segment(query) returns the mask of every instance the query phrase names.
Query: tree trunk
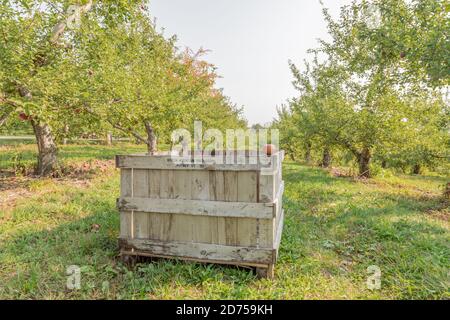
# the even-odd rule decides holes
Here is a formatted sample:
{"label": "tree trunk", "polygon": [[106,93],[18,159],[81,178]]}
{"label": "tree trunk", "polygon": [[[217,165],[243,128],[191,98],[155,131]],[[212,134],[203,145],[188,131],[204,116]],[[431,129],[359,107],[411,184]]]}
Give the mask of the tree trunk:
{"label": "tree trunk", "polygon": [[4,125],[8,119],[10,115],[12,112],[12,110],[9,110],[5,112],[1,115],[0,116],[0,127]]}
{"label": "tree trunk", "polygon": [[421,169],[422,169],[420,164],[415,164],[413,167],[412,173],[418,175],[421,173]]}
{"label": "tree trunk", "polygon": [[67,136],[69,132],[69,126],[66,124],[64,127],[64,132],[63,145],[67,145],[68,144],[68,140]]}
{"label": "tree trunk", "polygon": [[112,133],[108,132],[106,136],[106,145],[111,146],[112,144],[113,136],[112,138]]}
{"label": "tree trunk", "polygon": [[[35,134],[38,147],[38,164],[36,170],[36,174],[43,176],[50,174],[57,164],[57,149],[55,140],[48,125],[32,119],[31,122]],[[78,10],[69,15],[64,17],[64,21],[59,22],[53,29],[52,34],[49,43],[56,44],[63,34],[65,30],[69,25],[69,21],[74,21],[78,16],[87,12],[91,9],[94,1],[90,0],[83,5],[78,7]],[[43,67],[49,61],[42,52],[38,52],[35,57],[35,68]],[[30,90],[23,85],[18,88],[20,96],[28,100],[32,100],[32,95]]]}
{"label": "tree trunk", "polygon": [[450,199],[450,181],[448,184],[447,182],[446,189],[444,191],[444,197],[448,199]]}
{"label": "tree trunk", "polygon": [[292,150],[289,154],[291,159],[295,162],[297,161],[295,154],[294,150],[293,152]]}
{"label": "tree trunk", "polygon": [[147,134],[147,142],[148,154],[153,155],[154,155],[157,150],[157,138],[154,132],[154,130],[150,122],[146,121],[145,124],[145,126]]}
{"label": "tree trunk", "polygon": [[310,164],[311,162],[311,148],[312,146],[310,142],[308,142],[306,143],[305,156],[305,160],[306,164]]}
{"label": "tree trunk", "polygon": [[331,162],[331,156],[330,149],[327,147],[325,147],[323,152],[323,156],[321,166],[324,168],[328,168],[330,166]]}
{"label": "tree trunk", "polygon": [[290,147],[290,145],[285,145],[286,155],[287,155],[294,161],[296,161],[296,156],[295,156],[293,148]]}
{"label": "tree trunk", "polygon": [[50,127],[46,124],[42,124],[36,121],[37,120],[32,120],[31,122],[35,134],[38,147],[38,162],[37,167],[35,172],[37,175],[44,176],[48,175],[54,170],[57,163],[57,149],[54,138],[51,132]]}
{"label": "tree trunk", "polygon": [[369,148],[365,147],[358,155],[359,172],[359,176],[362,177],[368,178],[371,176],[370,173],[370,168],[371,152]]}

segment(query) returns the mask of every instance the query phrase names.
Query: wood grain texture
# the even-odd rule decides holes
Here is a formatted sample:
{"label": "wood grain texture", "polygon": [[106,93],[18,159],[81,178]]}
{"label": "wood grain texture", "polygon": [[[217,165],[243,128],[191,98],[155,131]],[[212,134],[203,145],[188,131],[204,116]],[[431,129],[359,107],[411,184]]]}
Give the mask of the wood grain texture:
{"label": "wood grain texture", "polygon": [[284,211],[282,211],[280,215],[280,217],[277,228],[276,229],[276,235],[274,243],[273,263],[277,263],[276,262],[278,258],[282,235],[284,224]]}
{"label": "wood grain texture", "polygon": [[120,215],[120,237],[123,238],[131,238],[131,212],[121,212]]}
{"label": "wood grain texture", "polygon": [[268,268],[269,265],[262,263],[248,262],[244,261],[244,262],[229,261],[209,259],[195,258],[179,256],[173,256],[161,254],[150,253],[146,251],[138,250],[129,251],[122,249],[120,255],[123,256],[135,256],[152,257],[156,258],[175,259],[184,261],[188,261],[202,263],[208,263],[208,264],[212,263],[217,264],[232,265],[246,267],[253,267]]}
{"label": "wood grain texture", "polygon": [[[209,180],[210,184],[209,191],[209,199],[212,201],[225,201],[225,171],[209,171]],[[211,222],[210,227],[212,231],[212,236],[211,243],[216,244],[226,244],[226,221],[225,217],[217,217],[214,222]]]}
{"label": "wood grain texture", "polygon": [[233,202],[200,200],[168,199],[142,198],[119,198],[117,202],[117,207],[122,211],[139,211],[146,212],[171,213],[201,216],[220,216],[225,217],[248,218],[271,219],[274,217],[273,212],[273,204],[268,205],[263,203]]}
{"label": "wood grain texture", "polygon": [[259,201],[265,203],[269,203],[274,201],[275,199],[275,184],[276,184],[275,180],[276,176],[274,175],[260,174],[259,179]]}
{"label": "wood grain texture", "polygon": [[149,238],[149,217],[148,213],[144,212],[133,211],[133,236],[134,238],[143,239]]}
{"label": "wood grain texture", "polygon": [[164,170],[148,170],[148,178],[149,194],[149,198],[161,198],[161,189],[162,171]]}
{"label": "wood grain texture", "polygon": [[149,185],[148,174],[148,170],[140,169],[134,169],[133,172],[133,196],[135,197],[144,198],[148,198],[149,196]]}
{"label": "wood grain texture", "polygon": [[284,223],[284,211],[282,211],[280,215],[280,217],[278,225],[276,231],[276,237],[274,243],[274,249],[277,249],[278,251],[281,242],[282,234]]}
{"label": "wood grain texture", "polygon": [[174,171],[172,170],[159,170],[161,171],[160,176],[160,198],[165,199],[172,199],[174,198],[175,188]]}
{"label": "wood grain texture", "polygon": [[[190,162],[186,163],[178,163],[169,156],[130,155],[118,155],[116,158],[116,167],[119,168],[152,169],[156,169],[163,170],[161,169],[174,170],[203,170],[208,171],[212,170],[235,171],[259,171],[264,168],[266,169],[271,167],[270,162],[271,164],[270,158],[268,163],[260,162],[253,163],[247,160],[246,163],[237,163],[235,162],[228,164],[224,161],[223,163],[211,163],[207,162],[199,163]],[[274,154],[273,159],[279,158]]]}
{"label": "wood grain texture", "polygon": [[120,193],[122,197],[131,197],[132,193],[132,187],[131,182],[132,184],[132,179],[131,175],[132,171],[131,169],[122,169],[120,174],[121,180],[120,184],[121,186],[120,191],[121,189],[121,193]]}
{"label": "wood grain texture", "polygon": [[267,248],[273,248],[274,238],[275,219],[260,219],[259,222],[259,230],[258,247]]}
{"label": "wood grain texture", "polygon": [[173,242],[165,242],[152,240],[134,239],[119,239],[119,244],[121,248],[140,250],[154,254],[158,254],[172,256],[186,257],[210,260],[217,260],[235,262],[251,262],[265,264],[270,264],[273,260],[273,250],[251,248],[235,246],[226,246],[213,244],[197,243],[193,242],[189,243],[172,241]]}
{"label": "wood grain texture", "polygon": [[[236,245],[247,245],[249,244],[254,247],[258,247],[259,237],[259,219],[272,219],[274,213],[270,214],[269,212],[265,213],[265,209],[261,208],[257,210],[252,218],[257,218],[255,219],[244,218],[237,220],[237,231]],[[265,205],[257,202],[258,198],[257,176],[259,174],[256,172],[237,172],[237,199],[239,203],[253,203],[256,205]],[[274,208],[265,207],[270,210]]]}

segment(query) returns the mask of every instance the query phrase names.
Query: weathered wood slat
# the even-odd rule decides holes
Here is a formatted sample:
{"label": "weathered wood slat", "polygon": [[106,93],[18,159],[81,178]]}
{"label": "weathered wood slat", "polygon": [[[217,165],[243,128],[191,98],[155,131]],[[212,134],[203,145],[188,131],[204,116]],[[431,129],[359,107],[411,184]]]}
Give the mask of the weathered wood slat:
{"label": "weathered wood slat", "polygon": [[149,233],[149,218],[148,213],[144,212],[135,212],[137,211],[133,212],[133,237],[138,238],[149,238],[150,234]]}
{"label": "weathered wood slat", "polygon": [[148,170],[140,169],[133,169],[133,196],[136,197],[146,198],[149,197],[149,187],[148,174]]}
{"label": "weathered wood slat", "polygon": [[270,266],[266,264],[257,263],[253,262],[241,262],[231,261],[217,260],[209,259],[195,258],[178,256],[174,256],[159,254],[150,253],[146,251],[141,251],[137,250],[131,251],[122,250],[120,255],[139,256],[156,258],[175,259],[185,261],[197,262],[202,263],[211,263],[229,265],[239,266],[246,267],[254,267],[267,268]]}
{"label": "weathered wood slat", "polygon": [[279,183],[279,188],[273,204],[273,211],[274,209],[273,215],[277,220],[278,223],[279,216],[281,212],[282,208],[282,202],[284,190],[284,183],[282,180],[280,184]]}
{"label": "weathered wood slat", "polygon": [[160,198],[169,199],[173,198],[174,196],[174,187],[175,183],[174,176],[174,171],[172,170],[160,170],[161,172],[160,176],[161,180],[159,181],[160,185]]}
{"label": "weathered wood slat", "polygon": [[[238,201],[238,173],[234,171],[224,171],[224,200],[230,202],[234,202]],[[233,246],[238,244],[239,240],[238,235],[238,220],[234,217],[230,217],[228,214],[224,219],[225,242],[224,244]]]}
{"label": "weathered wood slat", "polygon": [[122,197],[131,197],[132,195],[132,178],[131,173],[132,175],[132,169],[122,169],[121,172],[121,183],[120,181],[121,187],[121,193],[120,193]]}
{"label": "weathered wood slat", "polygon": [[265,264],[269,264],[273,262],[273,250],[267,249],[261,249],[248,247],[230,246],[217,245],[215,244],[175,242],[176,241],[166,242],[154,240],[134,239],[119,239],[120,248],[125,248],[145,251],[157,255],[162,255],[180,257],[187,257],[196,259],[215,260],[235,262],[251,262]]}
{"label": "weathered wood slat", "polygon": [[281,200],[284,192],[284,181],[280,181],[277,194],[275,198],[275,202],[279,202],[280,198]]}
{"label": "weathered wood slat", "polygon": [[[213,217],[205,215],[200,215],[195,217],[191,217],[192,229],[192,238],[191,236],[193,242],[202,242],[213,243],[213,232],[211,227],[214,227],[216,224],[216,217]],[[209,200],[210,193],[209,190],[210,185],[209,178],[209,172],[205,171],[189,171],[191,177],[190,180],[191,185],[190,186],[191,195],[190,199],[195,200],[203,201],[204,202]]]}
{"label": "weathered wood slat", "polygon": [[[244,203],[257,203],[257,172],[237,172],[237,201]],[[240,245],[249,244],[257,247],[258,230],[258,226],[259,218],[255,220],[254,218],[240,218],[237,222],[237,243]]]}
{"label": "weathered wood slat", "polygon": [[[180,163],[175,161],[169,156],[162,156],[158,157],[145,155],[118,155],[116,158],[116,168],[123,168],[146,169],[157,169],[161,170],[165,169],[169,170],[213,170],[236,171],[259,171],[262,169],[266,169],[269,174],[272,171],[267,168],[272,168],[274,173],[277,166],[271,167],[271,160],[267,163],[256,162],[258,163],[234,164],[206,163]],[[278,159],[275,155],[272,159]]]}
{"label": "weathered wood slat", "polygon": [[[133,169],[132,176],[132,193],[133,197],[142,198],[149,198],[149,187],[148,170],[142,169]],[[134,211],[132,215],[132,221],[133,237],[140,238],[149,238],[149,218],[147,213],[143,212]]]}
{"label": "weathered wood slat", "polygon": [[[225,181],[224,183],[225,175],[225,171],[209,171],[209,178],[210,183],[209,192],[210,192],[209,199],[212,201],[225,201]],[[212,231],[212,244],[226,244],[226,223],[225,225],[226,217],[217,217],[215,224],[211,224],[210,227]]]}
{"label": "weathered wood slat", "polygon": [[161,196],[161,180],[162,170],[148,170],[149,188],[149,197],[152,198],[160,198]]}
{"label": "weathered wood slat", "polygon": [[131,237],[132,236],[131,227],[131,212],[121,212],[120,215],[120,237],[127,238]]}
{"label": "weathered wood slat", "polygon": [[225,189],[224,175],[225,171],[211,171],[209,172],[210,180],[210,185],[209,192],[210,190],[210,195],[209,199],[212,201],[224,201],[225,199],[225,194],[224,187]]}
{"label": "weathered wood slat", "polygon": [[195,215],[226,217],[246,218],[273,219],[273,206],[262,203],[230,202],[222,201],[187,200],[179,199],[163,199],[141,198],[133,198],[126,197],[118,199],[117,204],[119,210],[128,211],[150,212],[161,213],[169,213]]}
{"label": "weathered wood slat", "polygon": [[248,202],[257,202],[257,172],[237,172],[237,201]]}
{"label": "weathered wood slat", "polygon": [[276,231],[276,237],[274,243],[274,249],[278,250],[281,242],[282,233],[284,224],[284,210],[282,210],[280,216],[279,222]]}
{"label": "weathered wood slat", "polygon": [[277,259],[278,259],[279,249],[281,241],[282,233],[284,225],[284,212],[282,209],[280,216],[280,217],[276,231],[276,235],[274,243],[274,248],[273,253],[274,251],[273,258],[273,263],[276,263]]}
{"label": "weathered wood slat", "polygon": [[259,222],[259,226],[257,223],[259,239],[258,240],[258,247],[267,248],[273,248],[274,238],[274,224],[275,219],[260,219]]}
{"label": "weathered wood slat", "polygon": [[274,202],[275,198],[275,176],[273,175],[263,175],[261,174],[259,178],[259,201],[265,203],[269,203]]}

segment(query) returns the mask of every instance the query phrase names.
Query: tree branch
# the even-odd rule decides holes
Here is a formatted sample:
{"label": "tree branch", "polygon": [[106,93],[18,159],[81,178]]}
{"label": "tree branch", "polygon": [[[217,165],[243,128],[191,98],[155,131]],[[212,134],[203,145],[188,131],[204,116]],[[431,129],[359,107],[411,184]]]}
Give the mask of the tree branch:
{"label": "tree branch", "polygon": [[338,135],[337,134],[334,138],[336,142],[342,145],[348,149],[351,152],[358,158],[361,156],[361,153],[348,142],[348,141],[340,139]]}
{"label": "tree branch", "polygon": [[[119,130],[127,134],[131,134],[132,135],[138,140],[142,142],[147,145],[148,143],[148,141],[136,132],[134,130],[123,127],[107,118],[105,120],[114,128]],[[99,119],[102,119],[98,114],[91,110],[88,106],[84,106],[84,109],[89,113],[95,117]]]}
{"label": "tree branch", "polygon": [[112,125],[115,128],[122,131],[122,132],[131,134],[132,135],[138,140],[146,144],[147,146],[148,142],[145,138],[144,138],[134,131],[130,129],[127,129],[117,124],[113,123],[108,119],[105,120]]}
{"label": "tree branch", "polygon": [[6,121],[12,112],[14,110],[9,110],[4,113],[4,114],[0,116],[0,127],[4,125],[6,122]]}
{"label": "tree branch", "polygon": [[90,0],[89,2],[82,6],[81,6],[71,14],[64,19],[64,20],[60,22],[53,28],[52,35],[50,41],[52,44],[57,43],[57,42],[66,29],[69,22],[74,20],[78,18],[83,14],[87,12],[92,8],[93,2],[94,1]]}
{"label": "tree branch", "polygon": [[5,96],[0,96],[0,104],[4,104],[9,106],[5,112],[0,116],[0,127],[3,126],[8,118],[13,112],[15,108],[19,107],[19,104],[4,97]]}
{"label": "tree branch", "polygon": [[435,158],[442,159],[450,159],[450,155],[440,155],[431,153],[430,155]]}

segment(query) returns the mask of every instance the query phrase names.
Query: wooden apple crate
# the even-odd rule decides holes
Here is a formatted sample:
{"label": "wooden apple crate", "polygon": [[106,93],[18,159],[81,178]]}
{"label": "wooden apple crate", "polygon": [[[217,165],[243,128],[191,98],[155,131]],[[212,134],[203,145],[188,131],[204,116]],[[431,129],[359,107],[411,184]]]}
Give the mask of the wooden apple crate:
{"label": "wooden apple crate", "polygon": [[169,155],[120,155],[116,157],[116,166],[121,169],[121,193],[117,203],[120,214],[120,230],[119,245],[123,259],[132,259],[137,256],[173,258],[209,263],[229,264],[256,268],[257,274],[262,277],[273,277],[274,265],[277,259],[283,225],[282,197],[284,188],[281,167],[285,152],[281,151],[267,158],[265,164],[255,163],[255,159],[258,155],[247,153],[233,155],[241,157],[241,164],[213,164],[204,162],[183,164],[174,162]]}

